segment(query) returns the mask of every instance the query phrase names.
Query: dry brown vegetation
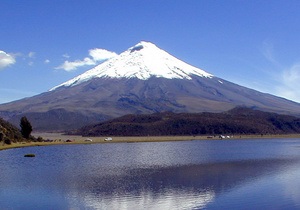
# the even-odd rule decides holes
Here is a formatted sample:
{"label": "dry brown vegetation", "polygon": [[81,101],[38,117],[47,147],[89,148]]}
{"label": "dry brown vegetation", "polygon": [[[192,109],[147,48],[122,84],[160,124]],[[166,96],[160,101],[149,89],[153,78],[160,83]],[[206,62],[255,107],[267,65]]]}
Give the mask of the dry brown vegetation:
{"label": "dry brown vegetation", "polygon": [[286,134],[293,134],[300,133],[300,119],[294,116],[282,115],[239,107],[226,112],[220,113],[199,113],[195,114],[187,113],[173,113],[169,112],[149,114],[139,115],[128,115],[108,121],[100,123],[95,125],[87,126],[72,133],[74,134],[86,136],[103,136],[107,135],[114,136],[186,136],[209,135],[251,135]]}
{"label": "dry brown vegetation", "polygon": [[[33,135],[36,137],[43,137],[43,139],[52,140],[47,142],[15,142],[10,145],[4,144],[6,145],[0,145],[0,150],[7,149],[17,148],[22,147],[39,146],[62,145],[87,144],[110,143],[123,143],[146,142],[155,142],[174,141],[178,141],[201,140],[211,140],[211,141],[221,139],[217,136],[214,137],[205,135],[201,136],[151,136],[135,137],[131,136],[125,137],[115,136],[117,137],[112,137],[112,141],[105,141],[106,136],[96,137],[90,137],[91,141],[84,141],[88,138],[74,135],[64,135],[61,133],[34,133]],[[286,134],[284,135],[238,135],[230,136],[230,138],[225,140],[237,140],[258,139],[264,139],[269,140],[267,139],[282,138],[300,138],[300,134]],[[71,142],[66,142],[67,140],[71,140]]]}

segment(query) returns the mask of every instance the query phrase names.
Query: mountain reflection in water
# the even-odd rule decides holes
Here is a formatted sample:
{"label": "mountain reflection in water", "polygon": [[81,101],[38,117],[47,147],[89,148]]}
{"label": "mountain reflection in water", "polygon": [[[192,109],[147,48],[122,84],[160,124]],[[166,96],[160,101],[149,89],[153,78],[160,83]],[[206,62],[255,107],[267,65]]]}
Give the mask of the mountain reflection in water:
{"label": "mountain reflection in water", "polygon": [[[199,141],[152,143],[110,144],[37,147],[0,151],[0,164],[2,180],[0,178],[0,203],[2,209],[242,209],[299,209],[300,185],[299,177],[300,173],[300,141],[288,139],[284,140],[221,141]],[[23,153],[36,153],[36,158],[27,160],[23,158]]]}
{"label": "mountain reflection in water", "polygon": [[202,209],[209,203],[213,201],[218,194],[236,187],[242,184],[258,180],[262,177],[279,172],[290,165],[297,164],[299,160],[291,159],[282,160],[278,159],[269,159],[257,161],[242,161],[223,163],[193,165],[159,168],[134,169],[130,170],[124,169],[123,174],[112,176],[84,177],[82,182],[77,186],[75,199],[78,196],[83,198],[87,205],[96,209],[99,207],[106,209],[129,209],[127,208],[142,209],[146,207],[149,209]]}

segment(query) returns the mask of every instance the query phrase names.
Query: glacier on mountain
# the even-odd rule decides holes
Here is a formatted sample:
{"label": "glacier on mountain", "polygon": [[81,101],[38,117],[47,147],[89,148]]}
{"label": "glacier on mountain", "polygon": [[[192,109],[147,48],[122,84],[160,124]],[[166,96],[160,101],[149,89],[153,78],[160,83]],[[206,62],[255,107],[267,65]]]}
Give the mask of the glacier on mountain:
{"label": "glacier on mountain", "polygon": [[130,48],[117,56],[110,59],[105,62],[66,82],[52,88],[48,91],[52,91],[60,87],[74,86],[94,78],[106,77],[109,78],[137,78],[142,80],[146,80],[153,76],[156,77],[163,77],[169,79],[186,79],[190,80],[192,75],[196,75],[202,77],[211,78],[214,76],[206,72],[205,71],[188,64],[176,58],[165,51],[159,48],[152,43],[143,41]]}

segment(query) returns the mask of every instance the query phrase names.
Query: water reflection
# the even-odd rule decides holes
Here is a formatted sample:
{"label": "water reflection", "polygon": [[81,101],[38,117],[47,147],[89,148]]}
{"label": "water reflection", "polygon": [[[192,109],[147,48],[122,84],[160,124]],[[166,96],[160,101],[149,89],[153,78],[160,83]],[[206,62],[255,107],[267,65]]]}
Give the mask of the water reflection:
{"label": "water reflection", "polygon": [[[0,167],[1,171],[0,188],[0,200],[1,208],[8,209],[241,209],[241,204],[244,209],[295,209],[300,208],[299,200],[300,194],[300,168],[300,142],[293,140],[258,140],[254,141],[200,141],[152,143],[112,144],[41,147],[0,151]],[[24,153],[35,153],[37,158],[31,159],[23,158]]]}
{"label": "water reflection", "polygon": [[175,191],[169,190],[158,195],[154,195],[151,191],[146,191],[138,195],[127,194],[120,196],[116,195],[110,196],[98,196],[91,194],[86,194],[83,199],[87,207],[91,207],[94,209],[189,209],[202,208],[208,203],[212,201],[215,195],[213,192],[209,191],[197,193],[193,192],[183,191]]}
{"label": "water reflection", "polygon": [[[244,182],[229,189],[225,192],[220,193],[216,199],[205,207],[207,209],[242,209],[262,209],[300,209],[300,204],[299,200],[300,190],[299,191],[300,182],[298,178],[300,174],[299,167],[299,163],[294,165],[286,166],[284,170],[273,173],[266,176],[262,176],[256,179],[250,181]],[[291,173],[297,175],[293,177],[289,176],[282,179],[282,175]]]}
{"label": "water reflection", "polygon": [[[124,170],[122,175],[110,176],[84,177],[85,181],[81,182],[77,187],[76,192],[81,192],[81,194],[76,196],[82,198],[86,205],[91,206],[96,209],[140,209],[144,208],[149,209],[202,209],[208,204],[214,201],[216,196],[233,189],[237,189],[241,186],[253,185],[253,183],[260,182],[266,178],[270,179],[273,175],[286,170],[288,166],[299,163],[297,159],[269,159],[260,161],[240,161],[224,163],[205,164],[169,167],[161,168],[148,168]],[[263,181],[264,185],[255,186],[257,190],[260,186],[264,186],[270,182]],[[227,203],[223,201],[220,203]]]}

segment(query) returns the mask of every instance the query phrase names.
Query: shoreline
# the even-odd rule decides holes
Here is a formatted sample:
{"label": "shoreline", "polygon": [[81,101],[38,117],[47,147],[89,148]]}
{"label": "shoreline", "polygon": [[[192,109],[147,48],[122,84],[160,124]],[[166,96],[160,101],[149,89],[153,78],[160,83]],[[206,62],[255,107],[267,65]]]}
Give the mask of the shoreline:
{"label": "shoreline", "polygon": [[[158,142],[179,141],[202,140],[234,140],[265,139],[296,138],[300,138],[300,134],[261,135],[236,135],[230,136],[226,136],[222,139],[217,136],[202,135],[200,136],[115,136],[111,136],[112,140],[108,141],[104,140],[109,136],[90,137],[86,137],[71,135],[64,135],[61,133],[33,133],[32,135],[36,137],[42,137],[43,139],[50,140],[49,142],[23,142],[13,143],[9,145],[4,144],[0,145],[0,151],[2,150],[18,148],[40,146],[63,145],[86,144],[112,143],[125,143],[148,142]],[[85,141],[90,138],[91,140]],[[66,142],[68,140],[71,142]]]}

